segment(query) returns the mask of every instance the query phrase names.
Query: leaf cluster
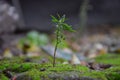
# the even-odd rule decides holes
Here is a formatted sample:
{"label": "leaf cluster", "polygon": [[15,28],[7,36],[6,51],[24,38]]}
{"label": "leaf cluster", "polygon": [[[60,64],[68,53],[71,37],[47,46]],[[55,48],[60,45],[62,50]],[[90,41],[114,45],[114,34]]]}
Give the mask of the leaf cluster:
{"label": "leaf cluster", "polygon": [[75,32],[75,30],[73,30],[71,25],[69,25],[66,23],[64,22],[68,19],[65,18],[65,16],[64,14],[61,18],[59,15],[57,17],[51,16],[52,18],[52,22],[56,24],[58,26],[56,27],[61,27],[62,30],[66,30],[71,32]]}
{"label": "leaf cluster", "polygon": [[51,16],[52,18],[52,22],[56,24],[56,31],[55,32],[58,45],[62,40],[65,40],[65,37],[63,33],[64,30],[71,32],[75,32],[75,30],[73,30],[71,25],[67,25],[69,24],[65,23],[66,19],[64,14],[61,18],[60,15],[56,16],[58,17]]}

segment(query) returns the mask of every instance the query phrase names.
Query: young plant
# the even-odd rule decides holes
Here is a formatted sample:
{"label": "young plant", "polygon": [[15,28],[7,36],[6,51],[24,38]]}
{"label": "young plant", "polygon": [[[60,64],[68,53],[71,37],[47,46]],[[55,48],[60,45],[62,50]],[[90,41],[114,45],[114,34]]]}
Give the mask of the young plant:
{"label": "young plant", "polygon": [[61,18],[59,15],[57,17],[51,16],[52,18],[52,22],[55,23],[56,27],[55,33],[56,35],[56,42],[54,52],[53,65],[53,67],[55,67],[56,59],[56,52],[59,44],[64,40],[65,40],[65,37],[63,32],[66,30],[72,32],[76,31],[74,30],[73,30],[71,26],[66,23],[65,24],[66,19],[64,14]]}

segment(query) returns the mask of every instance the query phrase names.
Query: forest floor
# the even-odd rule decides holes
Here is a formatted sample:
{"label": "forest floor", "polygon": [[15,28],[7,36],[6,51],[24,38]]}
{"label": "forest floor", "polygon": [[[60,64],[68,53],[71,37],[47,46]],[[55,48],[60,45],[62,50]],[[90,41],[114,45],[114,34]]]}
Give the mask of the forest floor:
{"label": "forest floor", "polygon": [[55,35],[51,34],[40,33],[36,31],[31,31],[27,33],[22,33],[16,34],[12,33],[8,34],[2,34],[0,37],[0,80],[119,80],[120,78],[120,62],[119,64],[120,58],[120,42],[119,31],[118,27],[115,29],[112,28],[107,31],[107,28],[99,32],[96,29],[93,33],[88,32],[83,36],[81,36],[77,33],[69,33],[65,32],[66,38],[66,40],[60,45],[58,51],[57,49],[56,61],[56,65],[57,66],[53,67],[53,54],[55,43]]}
{"label": "forest floor", "polygon": [[41,57],[28,58],[22,57],[17,57],[10,59],[4,59],[0,60],[0,80],[10,80],[8,79],[15,80],[119,80],[120,78],[120,62],[119,64],[120,59],[120,55],[112,54],[107,54],[99,56],[93,59],[96,61],[92,62],[88,62],[91,60],[86,61],[87,63],[87,65],[83,65],[79,64],[78,65],[64,64],[62,64],[66,61],[62,59],[57,59],[56,65],[54,68],[52,65],[52,57],[46,57],[45,55]]}

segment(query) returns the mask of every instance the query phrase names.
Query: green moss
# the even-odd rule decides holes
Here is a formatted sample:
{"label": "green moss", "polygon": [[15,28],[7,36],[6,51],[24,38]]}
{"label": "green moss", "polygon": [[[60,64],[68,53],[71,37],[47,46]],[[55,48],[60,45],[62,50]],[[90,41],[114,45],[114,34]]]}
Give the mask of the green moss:
{"label": "green moss", "polygon": [[9,61],[4,61],[0,63],[0,70],[3,70],[8,69],[12,71],[19,72],[23,72],[28,70],[32,68],[33,68],[34,64],[32,63],[21,63],[16,61],[16,62],[11,61],[7,62]]}
{"label": "green moss", "polygon": [[116,54],[104,54],[106,55],[97,56],[99,57],[95,58],[95,61],[101,63],[109,64],[116,65],[120,66],[120,61],[119,63],[120,59],[120,55]]}
{"label": "green moss", "polygon": [[116,66],[112,67],[104,71],[106,76],[108,80],[119,80],[120,78],[120,66]]}
{"label": "green moss", "polygon": [[0,80],[9,80],[5,75],[1,74],[0,75]]}
{"label": "green moss", "polygon": [[[120,78],[120,65],[119,60],[120,62],[119,58],[120,59],[119,55],[107,55],[109,54],[101,56],[100,56],[96,58],[96,61],[100,63],[110,64],[114,65],[112,67],[105,70],[101,71],[90,70],[89,68],[84,66],[78,65],[74,66],[76,65],[64,64],[60,64],[64,61],[60,59],[57,59],[57,63],[55,67],[52,67],[51,60],[52,62],[52,58],[50,56],[48,59],[49,62],[47,63],[42,63],[42,64],[31,62],[27,63],[29,62],[24,62],[24,59],[26,58],[17,58],[19,57],[12,59],[5,59],[0,61],[0,80],[8,80],[8,79],[2,72],[3,70],[8,69],[12,72],[16,73],[14,74],[22,73],[24,72],[27,78],[28,77],[33,79],[31,80],[41,80],[39,79],[45,80],[49,80],[53,78],[55,77],[53,76],[57,76],[59,79],[57,80],[63,79],[65,75],[66,76],[71,76],[69,77],[74,76],[78,77],[82,78],[80,77],[85,77],[98,80],[119,80]],[[40,58],[32,58],[30,59],[37,60],[41,60],[42,58],[38,57]],[[43,69],[45,70],[42,70]]]}
{"label": "green moss", "polygon": [[61,72],[68,71],[77,71],[84,72],[89,70],[87,67],[78,65],[74,66],[66,64],[56,64],[56,67],[49,67],[47,71]]}
{"label": "green moss", "polygon": [[[58,79],[60,80],[61,76],[63,79],[63,75],[65,78],[65,75],[68,76],[76,75],[80,77],[89,77],[95,79],[107,80],[104,74],[97,72],[92,72],[94,71],[90,72],[88,71],[90,71],[87,67],[78,65],[75,66],[63,64],[57,64],[56,67],[52,67],[52,65],[49,64],[45,65],[43,66],[45,67],[42,66],[39,68],[37,69],[32,69],[27,72],[27,75],[32,76],[32,79],[35,80],[39,80],[41,78],[46,78],[44,79],[48,78],[48,80],[49,80],[49,75],[51,76],[54,75],[55,75],[60,78]],[[40,71],[40,68],[44,68],[45,68],[45,71]]]}
{"label": "green moss", "polygon": [[107,80],[107,79],[103,72],[99,71],[89,71],[91,72],[87,72],[81,75],[84,76],[91,77],[95,79],[102,80]]}
{"label": "green moss", "polygon": [[111,73],[107,73],[106,76],[108,80],[120,80],[120,73],[112,72]]}
{"label": "green moss", "polygon": [[100,63],[109,64],[113,65],[112,66],[112,67],[105,70],[104,69],[104,74],[108,80],[119,80],[120,78],[120,61],[119,63],[120,59],[120,55],[118,54],[104,54],[106,55],[102,55],[96,58],[96,61]]}
{"label": "green moss", "polygon": [[29,71],[28,70],[27,74],[30,78],[31,76],[33,80],[40,80],[40,71],[36,69],[33,69]]}
{"label": "green moss", "polygon": [[110,68],[105,70],[107,72],[120,72],[120,66],[114,66]]}

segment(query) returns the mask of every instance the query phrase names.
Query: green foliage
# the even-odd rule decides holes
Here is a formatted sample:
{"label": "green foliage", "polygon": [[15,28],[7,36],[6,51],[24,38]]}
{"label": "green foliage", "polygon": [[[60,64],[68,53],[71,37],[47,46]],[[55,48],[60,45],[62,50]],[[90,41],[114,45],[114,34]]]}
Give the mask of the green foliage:
{"label": "green foliage", "polygon": [[[58,48],[62,49],[67,48],[69,47],[68,43],[66,42],[68,41],[62,40],[62,43],[59,44]],[[56,40],[53,40],[52,43],[54,46],[56,44]]]}
{"label": "green foliage", "polygon": [[65,23],[66,19],[64,14],[61,18],[58,14],[58,17],[51,16],[52,18],[52,22],[56,24],[56,28],[55,32],[56,36],[58,39],[57,43],[63,42],[61,41],[66,39],[65,38],[65,37],[63,33],[65,29],[66,30],[71,32],[75,32],[75,30],[73,30],[71,25],[67,25],[69,24]]}
{"label": "green foliage", "polygon": [[65,37],[63,32],[65,31],[63,30],[66,30],[70,32],[75,32],[75,30],[73,30],[71,26],[66,23],[65,24],[66,19],[64,14],[61,18],[60,15],[58,15],[58,17],[51,16],[52,18],[52,22],[55,23],[56,27],[55,33],[56,35],[56,43],[54,53],[53,68],[55,65],[55,59],[56,51],[58,47],[58,44],[62,42],[63,42],[64,39],[65,41]]}
{"label": "green foliage", "polygon": [[38,46],[43,45],[44,45],[48,43],[48,36],[45,34],[39,34],[38,32],[34,31],[28,33],[26,38],[27,38],[30,42],[31,43],[34,45],[40,45]]}
{"label": "green foliage", "polygon": [[19,44],[21,47],[25,44],[23,43],[28,43],[31,47],[33,45],[38,46],[42,46],[47,44],[49,40],[47,35],[45,34],[40,34],[36,31],[32,31],[28,33],[25,38],[22,38],[19,43]]}

